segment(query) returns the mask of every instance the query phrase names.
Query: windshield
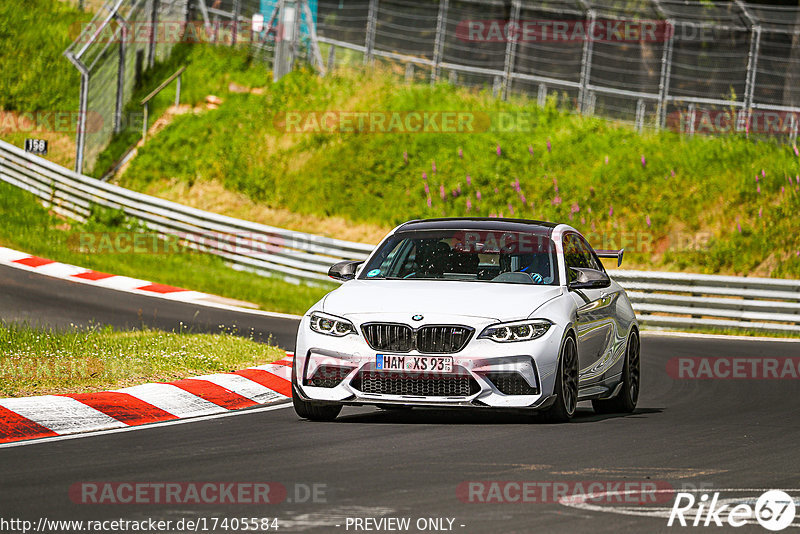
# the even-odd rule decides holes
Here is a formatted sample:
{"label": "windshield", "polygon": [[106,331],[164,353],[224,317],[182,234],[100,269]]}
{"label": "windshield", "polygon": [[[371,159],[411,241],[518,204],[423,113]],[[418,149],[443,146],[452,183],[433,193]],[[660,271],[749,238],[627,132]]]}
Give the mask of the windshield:
{"label": "windshield", "polygon": [[361,271],[360,279],[376,279],[485,281],[524,284],[559,285],[553,243],[548,236],[531,233],[492,231],[437,230],[399,233],[386,240],[369,262]]}

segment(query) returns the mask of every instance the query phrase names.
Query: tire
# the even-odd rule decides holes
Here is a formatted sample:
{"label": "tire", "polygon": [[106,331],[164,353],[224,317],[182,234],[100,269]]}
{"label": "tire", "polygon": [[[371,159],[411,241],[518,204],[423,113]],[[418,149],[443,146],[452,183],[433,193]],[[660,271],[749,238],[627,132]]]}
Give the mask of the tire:
{"label": "tire", "polygon": [[637,403],[640,387],[641,374],[640,367],[640,344],[637,330],[632,330],[628,340],[622,375],[622,387],[619,393],[613,399],[599,399],[591,401],[596,414],[626,413],[633,413]]}
{"label": "tire", "polygon": [[568,336],[564,341],[559,358],[558,370],[554,392],[556,399],[552,406],[540,414],[543,421],[549,423],[566,423],[572,419],[577,405],[578,393],[578,361],[577,348],[573,336]]}
{"label": "tire", "polygon": [[295,384],[292,382],[292,399],[294,410],[299,417],[313,421],[332,421],[338,416],[342,409],[342,405],[330,404],[321,404],[308,401],[301,399],[297,392]]}

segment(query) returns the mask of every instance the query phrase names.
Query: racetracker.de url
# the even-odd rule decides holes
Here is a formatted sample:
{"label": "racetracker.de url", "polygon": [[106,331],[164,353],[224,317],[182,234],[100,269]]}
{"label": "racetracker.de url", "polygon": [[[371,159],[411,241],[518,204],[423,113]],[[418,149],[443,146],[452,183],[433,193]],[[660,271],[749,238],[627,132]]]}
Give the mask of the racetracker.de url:
{"label": "racetracker.de url", "polygon": [[56,520],[42,517],[35,521],[16,518],[0,518],[0,532],[7,533],[19,532],[25,534],[32,532],[48,533],[81,532],[101,533],[106,532],[168,532],[172,533],[189,532],[268,532],[277,531],[280,525],[277,518],[230,517],[201,517],[183,518],[178,520],[140,519],[74,520]]}

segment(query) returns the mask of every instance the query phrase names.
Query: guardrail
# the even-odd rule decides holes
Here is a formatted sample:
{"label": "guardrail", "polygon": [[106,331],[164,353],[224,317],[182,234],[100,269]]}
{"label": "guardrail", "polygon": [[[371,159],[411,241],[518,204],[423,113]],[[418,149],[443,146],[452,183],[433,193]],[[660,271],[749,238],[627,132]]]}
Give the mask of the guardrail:
{"label": "guardrail", "polygon": [[[34,194],[55,211],[69,217],[81,220],[89,216],[94,205],[120,210],[152,231],[167,236],[178,236],[184,245],[225,258],[233,268],[253,271],[266,276],[278,275],[290,280],[314,283],[329,279],[326,274],[330,265],[343,259],[365,259],[373,245],[351,242],[273,227],[208,212],[132,191],[76,173],[0,140],[0,179]],[[800,332],[800,280],[790,280],[646,271],[610,270],[609,274],[625,288],[640,321],[647,325],[685,329],[705,327],[783,332]]]}
{"label": "guardrail", "polygon": [[80,220],[90,216],[93,205],[123,211],[125,215],[142,223],[149,230],[163,235],[178,236],[184,245],[217,255],[230,262],[234,268],[250,270],[267,276],[277,274],[294,281],[328,281],[327,272],[331,264],[342,259],[364,259],[372,249],[372,245],[351,242],[273,227],[208,212],[132,191],[85,176],[23,151],[0,140],[0,179],[34,194],[55,211],[69,217]]}

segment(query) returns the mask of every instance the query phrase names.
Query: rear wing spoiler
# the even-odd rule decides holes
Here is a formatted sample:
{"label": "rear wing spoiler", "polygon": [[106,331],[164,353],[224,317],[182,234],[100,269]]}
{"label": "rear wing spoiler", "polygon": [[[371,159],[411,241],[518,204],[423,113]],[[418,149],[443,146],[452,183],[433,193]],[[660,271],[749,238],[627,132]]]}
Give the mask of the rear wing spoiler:
{"label": "rear wing spoiler", "polygon": [[624,248],[617,250],[597,250],[595,251],[598,257],[603,258],[616,258],[617,262],[617,268],[621,265],[623,258]]}

